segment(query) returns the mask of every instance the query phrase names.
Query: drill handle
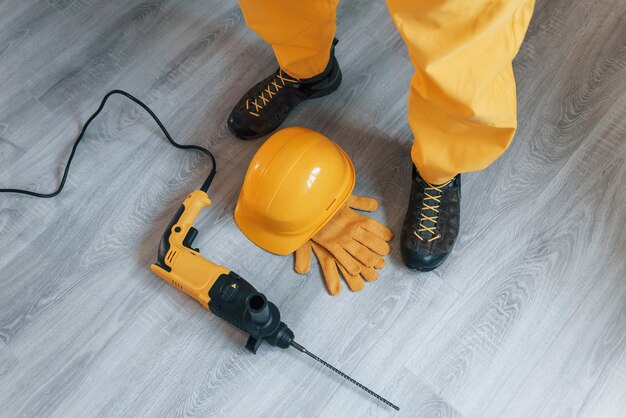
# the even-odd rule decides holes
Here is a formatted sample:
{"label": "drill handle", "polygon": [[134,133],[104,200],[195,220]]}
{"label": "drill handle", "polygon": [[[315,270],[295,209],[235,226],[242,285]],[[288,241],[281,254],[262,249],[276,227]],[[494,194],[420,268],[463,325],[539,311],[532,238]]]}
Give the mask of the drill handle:
{"label": "drill handle", "polygon": [[228,274],[230,270],[211,262],[199,254],[199,250],[191,247],[198,231],[192,225],[202,209],[212,203],[203,190],[196,190],[187,197],[170,222],[163,235],[159,246],[157,262],[151,266],[154,273],[177,288],[198,301],[203,307],[208,308],[209,290],[221,274]]}
{"label": "drill handle", "polygon": [[191,245],[196,237],[198,232],[193,226],[196,219],[202,209],[210,205],[211,201],[206,193],[200,190],[194,190],[185,200],[173,217],[163,235],[159,246],[158,257],[159,264],[165,265],[164,261],[171,246],[183,246],[191,249]]}

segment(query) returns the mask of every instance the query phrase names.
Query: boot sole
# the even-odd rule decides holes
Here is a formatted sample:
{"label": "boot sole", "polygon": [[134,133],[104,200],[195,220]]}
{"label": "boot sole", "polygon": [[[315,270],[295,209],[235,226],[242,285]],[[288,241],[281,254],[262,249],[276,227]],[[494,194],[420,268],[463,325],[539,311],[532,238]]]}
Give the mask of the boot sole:
{"label": "boot sole", "polygon": [[447,255],[440,260],[436,264],[428,266],[423,266],[409,262],[403,257],[405,256],[402,257],[405,265],[407,268],[413,271],[425,272],[429,272],[434,270],[441,266],[447,259],[450,253],[447,254]]}
{"label": "boot sole", "polygon": [[439,267],[442,263],[432,267],[428,267],[426,268],[422,267],[418,267],[414,266],[406,265],[407,268],[413,271],[422,272],[429,272],[434,270]]}

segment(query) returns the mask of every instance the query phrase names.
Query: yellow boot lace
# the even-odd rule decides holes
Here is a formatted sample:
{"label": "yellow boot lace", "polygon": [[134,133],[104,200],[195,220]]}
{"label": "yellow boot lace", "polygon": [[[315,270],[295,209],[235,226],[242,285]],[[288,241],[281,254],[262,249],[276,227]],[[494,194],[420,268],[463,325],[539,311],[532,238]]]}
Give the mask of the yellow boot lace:
{"label": "yellow boot lace", "polygon": [[[429,186],[424,189],[425,198],[423,198],[421,210],[419,228],[416,230],[412,230],[415,236],[422,241],[427,242],[432,242],[442,237],[437,230],[437,222],[438,222],[440,202],[444,187],[451,183],[455,179],[452,179],[440,185],[433,185],[427,182],[425,183]],[[423,232],[429,233],[431,237],[427,239],[419,234]],[[426,213],[429,209],[433,213],[430,217]],[[425,225],[426,221],[432,223],[432,226]]]}
{"label": "yellow boot lace", "polygon": [[279,71],[263,90],[260,95],[252,100],[246,100],[246,109],[248,113],[256,117],[260,116],[260,112],[281,89],[288,83],[296,83],[301,80],[292,78],[285,73],[280,68]]}

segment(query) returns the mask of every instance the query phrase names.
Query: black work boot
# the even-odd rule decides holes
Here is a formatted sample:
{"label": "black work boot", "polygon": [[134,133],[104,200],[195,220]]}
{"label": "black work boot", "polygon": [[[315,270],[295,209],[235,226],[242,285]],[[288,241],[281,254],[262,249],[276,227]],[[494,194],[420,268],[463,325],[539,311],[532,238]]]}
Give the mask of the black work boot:
{"label": "black work boot", "polygon": [[449,181],[440,185],[433,185],[424,180],[413,166],[413,178],[408,210],[405,219],[401,236],[401,250],[405,264],[411,269],[422,271],[430,271],[441,265],[452,250],[459,231],[460,219],[461,180],[460,174]]}
{"label": "black work boot", "polygon": [[322,73],[314,77],[306,79],[298,79],[289,75],[279,68],[274,73],[255,85],[241,98],[232,111],[228,119],[228,126],[235,136],[241,139],[254,139],[266,135],[278,128],[292,110],[303,101],[327,95],[336,90],[341,82],[341,72],[334,54],[334,46],[338,42],[335,38],[331,51],[329,63]]}

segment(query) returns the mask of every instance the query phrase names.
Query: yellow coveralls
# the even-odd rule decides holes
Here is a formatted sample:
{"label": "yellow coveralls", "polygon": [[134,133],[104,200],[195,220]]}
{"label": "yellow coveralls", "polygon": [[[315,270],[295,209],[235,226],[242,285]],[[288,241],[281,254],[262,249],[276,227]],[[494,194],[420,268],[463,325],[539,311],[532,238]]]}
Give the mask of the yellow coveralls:
{"label": "yellow coveralls", "polygon": [[[516,91],[512,61],[519,49],[532,15],[535,0],[386,0],[392,18],[407,47],[415,70],[411,80],[408,104],[408,120],[415,137],[411,154],[413,162],[424,179],[432,184],[441,184],[460,173],[481,170],[497,159],[508,148],[516,129]],[[238,0],[248,27],[272,46],[280,67],[289,75],[299,78],[308,78],[320,74],[328,64],[332,42],[336,29],[336,10],[339,0]]]}

